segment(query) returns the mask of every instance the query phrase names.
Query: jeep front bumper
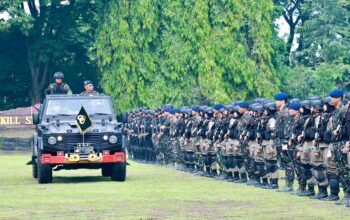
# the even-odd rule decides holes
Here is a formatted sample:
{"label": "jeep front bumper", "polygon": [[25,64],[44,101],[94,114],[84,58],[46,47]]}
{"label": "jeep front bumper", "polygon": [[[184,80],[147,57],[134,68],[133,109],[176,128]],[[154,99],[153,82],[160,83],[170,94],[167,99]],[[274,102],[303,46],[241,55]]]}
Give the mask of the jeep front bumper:
{"label": "jeep front bumper", "polygon": [[121,152],[117,152],[115,153],[110,155],[102,154],[92,154],[86,155],[72,154],[68,156],[68,154],[62,155],[54,156],[50,154],[45,154],[41,155],[41,160],[42,164],[49,164],[56,165],[69,164],[96,163],[107,163],[126,162],[126,158],[125,153]]}

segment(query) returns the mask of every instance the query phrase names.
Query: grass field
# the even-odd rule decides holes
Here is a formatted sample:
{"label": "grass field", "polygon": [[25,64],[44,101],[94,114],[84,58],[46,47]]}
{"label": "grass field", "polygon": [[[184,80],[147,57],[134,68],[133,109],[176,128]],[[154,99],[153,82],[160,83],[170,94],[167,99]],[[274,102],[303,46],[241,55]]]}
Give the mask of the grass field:
{"label": "grass field", "polygon": [[54,171],[54,184],[40,185],[31,176],[31,167],[24,164],[29,160],[29,155],[0,155],[0,219],[49,219],[53,218],[66,219],[350,219],[350,208],[336,206],[331,202],[321,202],[268,190],[264,190],[244,185],[231,183],[195,176],[169,168],[132,162],[128,168],[127,181],[123,183],[111,182],[109,178],[101,177],[99,170]]}

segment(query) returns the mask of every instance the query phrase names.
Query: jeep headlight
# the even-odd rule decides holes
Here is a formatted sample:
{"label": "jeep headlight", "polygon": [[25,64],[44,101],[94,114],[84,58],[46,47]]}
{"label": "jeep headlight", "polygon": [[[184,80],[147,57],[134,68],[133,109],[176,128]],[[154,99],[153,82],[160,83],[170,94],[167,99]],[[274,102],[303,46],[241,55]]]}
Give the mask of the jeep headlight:
{"label": "jeep headlight", "polygon": [[116,144],[118,139],[117,138],[115,135],[111,135],[109,138],[109,142],[112,144]]}
{"label": "jeep headlight", "polygon": [[48,142],[51,146],[52,145],[56,144],[57,141],[55,137],[52,136],[48,138]]}
{"label": "jeep headlight", "polygon": [[57,139],[57,141],[61,142],[63,139],[63,137],[62,136],[58,136]]}
{"label": "jeep headlight", "polygon": [[104,141],[107,141],[108,139],[108,135],[104,135],[103,138]]}

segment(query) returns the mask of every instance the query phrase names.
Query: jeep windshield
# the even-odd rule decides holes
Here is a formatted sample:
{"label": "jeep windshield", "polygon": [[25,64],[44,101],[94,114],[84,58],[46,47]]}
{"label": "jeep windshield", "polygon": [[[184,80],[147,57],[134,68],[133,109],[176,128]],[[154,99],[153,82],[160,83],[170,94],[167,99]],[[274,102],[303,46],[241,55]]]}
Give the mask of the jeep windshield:
{"label": "jeep windshield", "polygon": [[110,105],[110,103],[108,99],[57,99],[53,100],[48,100],[46,112],[45,116],[76,116],[79,112],[83,105],[85,109],[89,115],[108,115],[113,114],[112,109]]}

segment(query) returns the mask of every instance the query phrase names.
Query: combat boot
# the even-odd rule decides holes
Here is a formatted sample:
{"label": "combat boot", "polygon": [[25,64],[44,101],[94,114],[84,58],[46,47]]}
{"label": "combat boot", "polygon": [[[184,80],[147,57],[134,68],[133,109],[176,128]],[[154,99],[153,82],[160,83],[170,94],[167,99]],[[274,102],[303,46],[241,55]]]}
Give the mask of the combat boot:
{"label": "combat boot", "polygon": [[327,188],[326,186],[318,186],[319,192],[313,196],[308,197],[311,199],[321,199],[326,198],[328,197]]}
{"label": "combat boot", "polygon": [[306,185],[302,184],[299,183],[299,185],[298,190],[297,190],[293,192],[291,192],[291,194],[300,196],[300,195],[304,193],[306,189]]}
{"label": "combat boot", "polygon": [[253,184],[254,180],[255,179],[248,179],[246,183],[246,185],[250,186],[251,185]]}
{"label": "combat boot", "polygon": [[279,188],[278,183],[278,179],[272,179],[272,189],[278,189]]}
{"label": "combat boot", "polygon": [[200,175],[201,177],[204,173],[204,167],[202,166],[197,165],[197,173],[196,171],[195,175]]}
{"label": "combat boot", "polygon": [[[334,194],[330,194],[330,195],[324,198],[323,198],[319,200],[326,201],[335,201],[339,200],[339,196]],[[340,203],[339,205],[341,205]],[[337,205],[337,202],[336,203]]]}
{"label": "combat boot", "polygon": [[204,173],[203,171],[203,175],[201,176],[208,177],[210,176],[210,168],[207,168],[206,166]]}
{"label": "combat boot", "polygon": [[286,186],[283,187],[275,191],[280,192],[292,192],[293,190],[293,182],[291,181],[286,181]]}
{"label": "combat boot", "polygon": [[230,182],[234,182],[235,180],[234,173],[230,172],[229,174],[228,172],[228,177],[227,181]]}
{"label": "combat boot", "polygon": [[262,188],[266,189],[278,189],[278,179],[270,179],[270,183]]}
{"label": "combat boot", "polygon": [[232,182],[237,182],[235,181],[239,180],[239,172],[235,172],[233,173]]}
{"label": "combat boot", "polygon": [[303,194],[302,192],[299,196],[306,196],[307,197],[315,195],[314,186],[312,185],[308,185],[308,189],[306,192],[305,190]]}
{"label": "combat boot", "polygon": [[260,178],[259,176],[255,176],[255,177],[251,185],[257,187],[261,185]]}
{"label": "combat boot", "polygon": [[247,175],[244,173],[242,173],[241,176],[241,178],[234,182],[239,183],[243,183],[247,182]]}
{"label": "combat boot", "polygon": [[268,184],[268,179],[266,178],[262,178],[262,182],[261,185],[257,185],[256,187],[258,187],[265,188]]}
{"label": "combat boot", "polygon": [[193,173],[197,172],[195,168],[195,164],[191,164],[190,167],[190,171],[188,172]]}

